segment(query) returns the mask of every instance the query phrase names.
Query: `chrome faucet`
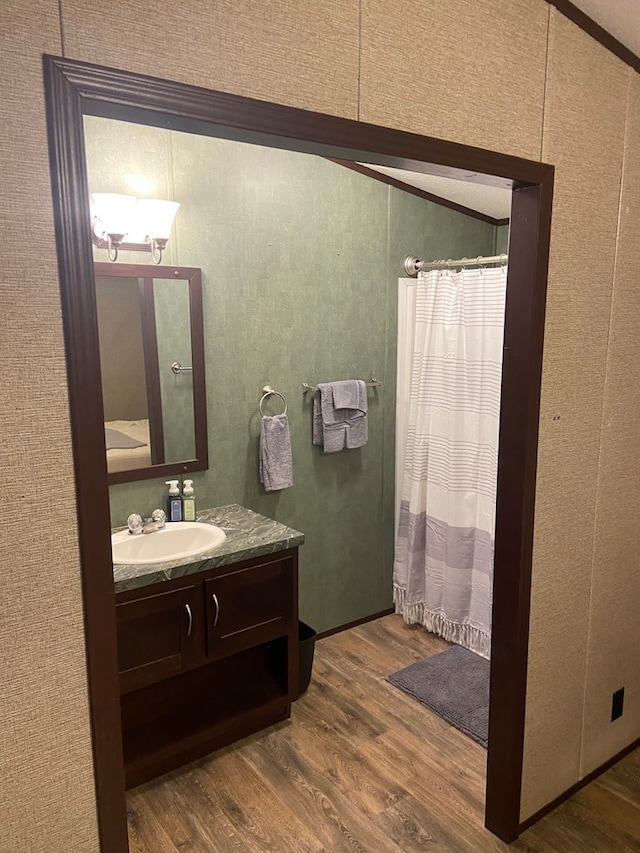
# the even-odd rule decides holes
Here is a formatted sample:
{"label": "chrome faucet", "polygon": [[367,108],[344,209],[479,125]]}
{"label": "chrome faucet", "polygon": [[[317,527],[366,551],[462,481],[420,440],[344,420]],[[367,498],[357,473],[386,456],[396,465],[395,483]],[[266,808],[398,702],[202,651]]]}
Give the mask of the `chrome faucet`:
{"label": "chrome faucet", "polygon": [[155,532],[164,528],[166,521],[166,513],[161,509],[155,509],[152,513],[151,518],[145,519],[142,530],[142,533],[150,533]]}
{"label": "chrome faucet", "polygon": [[127,524],[130,534],[135,535],[151,533],[155,532],[164,528],[166,521],[166,513],[161,509],[155,509],[152,513],[151,518],[145,518],[144,521],[140,515],[136,513],[130,515],[127,520]]}

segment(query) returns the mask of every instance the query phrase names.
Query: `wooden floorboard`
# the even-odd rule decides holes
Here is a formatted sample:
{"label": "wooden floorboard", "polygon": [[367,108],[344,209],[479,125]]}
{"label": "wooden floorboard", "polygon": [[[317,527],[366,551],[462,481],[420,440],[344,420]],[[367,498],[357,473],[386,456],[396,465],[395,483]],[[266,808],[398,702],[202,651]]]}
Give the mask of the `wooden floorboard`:
{"label": "wooden floorboard", "polygon": [[294,705],[291,719],[128,793],[130,853],[386,853],[596,853],[640,853],[640,756],[634,752],[539,822],[508,847],[483,828],[486,751],[385,680],[389,673],[446,649],[450,645],[393,614],[317,642],[313,679],[309,691]]}

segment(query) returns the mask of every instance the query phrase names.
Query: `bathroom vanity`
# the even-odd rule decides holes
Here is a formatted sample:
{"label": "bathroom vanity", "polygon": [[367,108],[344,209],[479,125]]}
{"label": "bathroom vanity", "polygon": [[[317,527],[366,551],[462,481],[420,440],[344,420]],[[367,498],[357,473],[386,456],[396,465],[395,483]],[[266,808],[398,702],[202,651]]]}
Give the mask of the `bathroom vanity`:
{"label": "bathroom vanity", "polygon": [[290,716],[291,704],[298,696],[297,548],[304,540],[303,534],[240,506],[234,505],[198,513],[198,519],[223,528],[227,538],[220,546],[187,562],[114,567],[126,787],[134,786]]}

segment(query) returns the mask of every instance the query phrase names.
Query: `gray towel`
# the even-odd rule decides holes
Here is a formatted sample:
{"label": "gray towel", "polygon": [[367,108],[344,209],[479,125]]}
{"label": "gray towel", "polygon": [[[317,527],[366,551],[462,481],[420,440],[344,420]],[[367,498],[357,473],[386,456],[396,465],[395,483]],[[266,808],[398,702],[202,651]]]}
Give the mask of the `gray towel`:
{"label": "gray towel", "polygon": [[266,491],[275,491],[293,486],[292,455],[288,417],[284,414],[273,416],[264,416],[261,421],[260,440],[259,477]]}
{"label": "gray towel", "polygon": [[325,453],[339,452],[344,449],[353,449],[364,446],[368,439],[366,383],[362,380],[345,380],[339,382],[318,384],[314,397],[313,426],[312,440],[314,445],[322,445]]}
{"label": "gray towel", "polygon": [[357,416],[355,412],[367,413],[367,394],[366,383],[362,380],[346,380],[331,383],[334,405],[336,409],[347,409],[354,410],[354,416]]}

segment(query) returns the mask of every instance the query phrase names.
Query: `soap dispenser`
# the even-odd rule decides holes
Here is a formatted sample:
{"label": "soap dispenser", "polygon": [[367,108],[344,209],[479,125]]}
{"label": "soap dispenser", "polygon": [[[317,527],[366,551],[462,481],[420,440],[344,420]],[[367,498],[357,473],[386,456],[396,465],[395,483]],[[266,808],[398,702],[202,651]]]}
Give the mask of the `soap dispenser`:
{"label": "soap dispenser", "polygon": [[193,481],[187,478],[184,482],[183,495],[183,517],[184,521],[195,521],[196,519],[195,497],[194,496]]}
{"label": "soap dispenser", "polygon": [[178,486],[178,480],[166,481],[166,485],[170,486],[167,498],[167,521],[174,522],[178,522],[182,520],[182,503]]}

